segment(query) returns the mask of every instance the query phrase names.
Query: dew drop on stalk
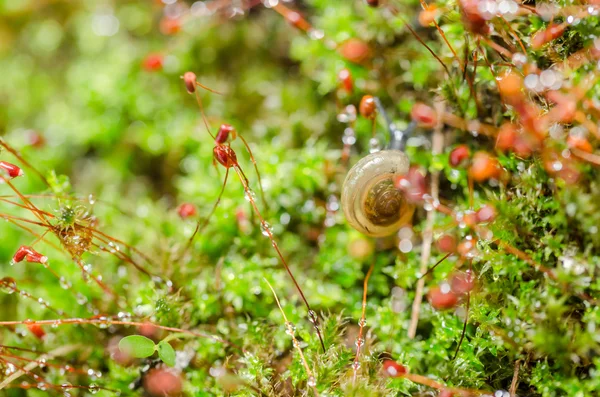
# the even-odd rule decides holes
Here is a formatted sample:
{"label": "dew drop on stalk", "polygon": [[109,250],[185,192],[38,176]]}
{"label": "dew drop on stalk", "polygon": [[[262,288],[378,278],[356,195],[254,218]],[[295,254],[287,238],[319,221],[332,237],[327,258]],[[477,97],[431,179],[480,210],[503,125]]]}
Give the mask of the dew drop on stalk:
{"label": "dew drop on stalk", "polygon": [[99,387],[95,384],[94,385],[93,383],[88,386],[88,390],[90,393],[91,394],[95,394],[99,391]]}
{"label": "dew drop on stalk", "polygon": [[317,383],[315,377],[311,375],[312,376],[309,376],[307,383],[309,387],[315,387]]}
{"label": "dew drop on stalk", "polygon": [[245,194],[244,196],[247,201],[251,202],[255,200],[256,199],[256,195],[252,189],[248,188],[245,190]]}
{"label": "dew drop on stalk", "polygon": [[0,281],[0,291],[1,291],[7,294],[11,294],[15,292],[16,288],[16,283],[14,279],[10,277],[6,277],[1,280]]}
{"label": "dew drop on stalk", "polygon": [[272,236],[272,228],[269,223],[263,220],[262,222],[261,220],[261,231],[263,235],[269,237],[271,234]]}
{"label": "dew drop on stalk", "polygon": [[47,385],[43,382],[39,382],[36,386],[36,388],[42,391],[46,391],[47,389]]}
{"label": "dew drop on stalk", "polygon": [[358,324],[361,328],[362,327],[366,326],[367,322],[366,319],[362,319],[360,320],[359,320]]}
{"label": "dew drop on stalk", "polygon": [[357,338],[355,342],[355,345],[359,348],[364,344],[365,340],[362,338]]}
{"label": "dew drop on stalk", "polygon": [[78,292],[75,297],[78,304],[82,305],[86,304],[88,300],[87,297],[82,294],[83,293]]}
{"label": "dew drop on stalk", "polygon": [[358,371],[361,367],[361,363],[359,361],[355,361],[354,363],[353,361],[352,367],[354,371]]}
{"label": "dew drop on stalk", "polygon": [[59,280],[59,281],[61,288],[65,289],[69,289],[73,286],[72,285],[65,277],[61,276]]}
{"label": "dew drop on stalk", "polygon": [[291,335],[289,336],[294,336],[296,328],[294,324],[293,323],[288,321],[285,325],[286,327],[286,334]]}

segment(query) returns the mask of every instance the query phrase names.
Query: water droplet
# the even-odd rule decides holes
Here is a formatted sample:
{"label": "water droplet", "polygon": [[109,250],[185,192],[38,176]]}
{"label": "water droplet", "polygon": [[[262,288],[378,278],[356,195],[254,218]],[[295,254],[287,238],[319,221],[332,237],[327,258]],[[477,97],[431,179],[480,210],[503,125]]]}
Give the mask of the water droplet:
{"label": "water droplet", "polygon": [[381,150],[381,146],[379,140],[376,138],[371,138],[369,141],[369,151],[370,153],[374,153],[379,151]]}
{"label": "water droplet", "polygon": [[286,329],[286,334],[291,335],[289,336],[294,336],[296,329],[295,325],[289,321],[285,323]]}
{"label": "water droplet", "polygon": [[96,201],[95,197],[91,194],[88,196],[88,200],[90,205],[94,205]]}
{"label": "water droplet", "polygon": [[76,300],[78,304],[82,305],[86,304],[88,300],[87,297],[82,294],[83,293],[78,292],[76,295]]}
{"label": "water droplet", "polygon": [[264,236],[270,237],[272,234],[272,229],[270,225],[270,224],[263,220],[262,222],[261,220],[261,231]]}
{"label": "water droplet", "polygon": [[72,285],[66,278],[61,276],[59,280],[59,281],[61,288],[65,289],[69,289],[73,286]]}
{"label": "water droplet", "polygon": [[88,386],[88,390],[90,393],[91,394],[95,394],[99,391],[99,387],[93,383]]}
{"label": "water droplet", "polygon": [[361,318],[358,323],[359,326],[362,327],[366,326],[367,322],[366,319],[362,318]]}
{"label": "water droplet", "polygon": [[362,338],[357,338],[355,342],[355,345],[359,348],[364,344],[365,340]]}
{"label": "water droplet", "polygon": [[244,196],[246,200],[250,202],[255,201],[256,198],[256,194],[249,188],[248,187],[245,191],[245,195]]}
{"label": "water droplet", "polygon": [[361,367],[361,366],[360,362],[356,361],[352,364],[352,367],[354,371],[358,371]]}
{"label": "water droplet", "polygon": [[45,383],[41,382],[36,385],[36,386],[39,390],[43,391],[47,390],[47,385]]}
{"label": "water droplet", "polygon": [[0,280],[0,291],[1,291],[7,294],[11,294],[15,292],[16,288],[16,283],[14,279],[10,277],[6,277]]}
{"label": "water droplet", "polygon": [[315,387],[317,383],[315,377],[311,375],[308,379],[307,382],[308,386],[311,387]]}

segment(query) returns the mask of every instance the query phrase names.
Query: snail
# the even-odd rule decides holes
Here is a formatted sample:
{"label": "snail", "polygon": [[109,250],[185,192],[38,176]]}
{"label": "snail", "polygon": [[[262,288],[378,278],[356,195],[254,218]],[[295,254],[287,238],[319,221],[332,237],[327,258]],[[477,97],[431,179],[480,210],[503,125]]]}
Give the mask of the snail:
{"label": "snail", "polygon": [[390,130],[390,143],[386,149],[372,153],[363,158],[354,165],[347,174],[342,188],[341,203],[344,214],[349,224],[355,229],[364,234],[375,237],[381,237],[391,235],[410,219],[414,211],[414,207],[406,198],[403,192],[394,186],[394,178],[405,174],[409,171],[410,161],[408,157],[402,150],[404,146],[404,138],[417,126],[412,122],[405,131],[398,130],[389,120],[378,99],[374,98],[379,111],[385,118]]}

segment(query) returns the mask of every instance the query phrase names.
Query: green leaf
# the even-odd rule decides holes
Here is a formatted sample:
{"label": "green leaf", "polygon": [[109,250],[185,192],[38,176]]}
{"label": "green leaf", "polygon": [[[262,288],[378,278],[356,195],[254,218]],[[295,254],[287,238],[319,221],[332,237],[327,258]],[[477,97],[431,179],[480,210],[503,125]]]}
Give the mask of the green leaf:
{"label": "green leaf", "polygon": [[176,356],[175,351],[171,345],[167,342],[163,340],[163,341],[159,342],[157,346],[158,354],[160,358],[163,362],[169,366],[175,366],[175,358]]}
{"label": "green leaf", "polygon": [[122,338],[119,343],[119,349],[126,354],[132,357],[139,358],[144,358],[153,355],[156,349],[155,343],[150,339],[140,335],[133,335]]}

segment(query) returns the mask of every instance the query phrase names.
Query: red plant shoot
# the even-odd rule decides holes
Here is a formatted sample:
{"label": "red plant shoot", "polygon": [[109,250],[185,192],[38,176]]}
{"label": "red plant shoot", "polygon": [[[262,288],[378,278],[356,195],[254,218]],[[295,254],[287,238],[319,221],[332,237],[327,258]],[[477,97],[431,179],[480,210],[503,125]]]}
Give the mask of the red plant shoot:
{"label": "red plant shoot", "polygon": [[209,125],[204,113],[197,90],[195,92],[208,134],[214,139],[215,145],[213,149],[214,161],[222,165],[226,170],[225,175],[221,189],[216,201],[208,215],[202,223],[199,221],[194,232],[190,238],[186,247],[185,252],[190,247],[196,234],[206,226],[210,218],[217,208],[225,189],[230,170],[233,169],[237,175],[243,187],[246,200],[250,203],[255,214],[259,220],[262,234],[269,239],[279,259],[293,283],[307,309],[309,319],[315,329],[321,345],[325,352],[325,345],[322,337],[316,312],[311,308],[302,290],[283,255],[275,239],[270,226],[264,218],[255,201],[255,195],[249,185],[249,181],[238,162],[236,153],[230,143],[229,138],[234,139],[239,136],[249,154],[259,178],[259,184],[262,194],[262,186],[256,162],[248,144],[244,138],[238,134],[234,127],[228,124],[222,124],[219,129],[216,136],[211,133]]}
{"label": "red plant shoot", "polygon": [[25,175],[22,169],[15,165],[4,161],[0,161],[0,169],[7,173],[11,179],[14,178]]}

